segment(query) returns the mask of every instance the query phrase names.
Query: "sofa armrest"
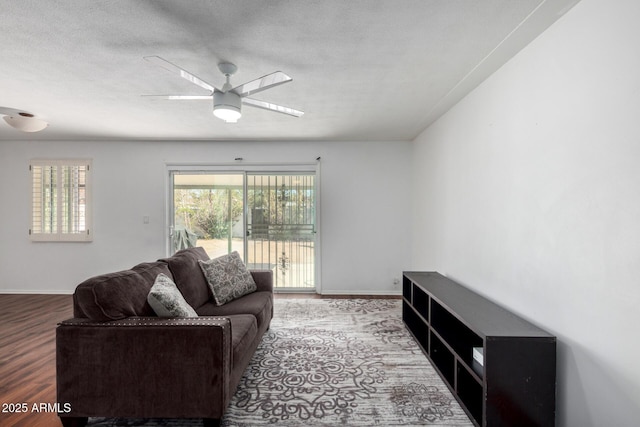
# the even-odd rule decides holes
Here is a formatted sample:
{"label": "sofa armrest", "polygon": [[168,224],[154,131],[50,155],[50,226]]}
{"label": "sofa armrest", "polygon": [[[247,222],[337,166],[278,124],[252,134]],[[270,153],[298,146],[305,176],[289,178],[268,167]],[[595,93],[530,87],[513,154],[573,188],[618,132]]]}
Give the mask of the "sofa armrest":
{"label": "sofa armrest", "polygon": [[230,399],[228,384],[232,366],[231,325],[229,319],[221,317],[177,318],[133,317],[117,321],[97,322],[86,319],[70,319],[59,324],[56,330],[57,384],[57,402],[70,403],[70,412],[63,415],[71,417],[104,416],[111,417],[221,418]]}
{"label": "sofa armrest", "polygon": [[269,270],[249,270],[257,286],[257,291],[264,291],[273,292],[273,271]]}

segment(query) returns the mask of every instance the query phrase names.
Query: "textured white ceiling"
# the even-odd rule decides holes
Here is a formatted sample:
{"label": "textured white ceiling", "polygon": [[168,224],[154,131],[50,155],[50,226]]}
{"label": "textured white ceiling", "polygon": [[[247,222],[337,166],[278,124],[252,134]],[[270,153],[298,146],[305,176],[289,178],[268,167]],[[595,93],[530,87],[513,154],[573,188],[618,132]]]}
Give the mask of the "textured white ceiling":
{"label": "textured white ceiling", "polygon": [[[0,63],[0,106],[28,111],[51,123],[42,133],[23,134],[0,121],[0,140],[38,139],[49,140],[175,139],[202,140],[410,140],[567,11],[577,0],[229,0],[108,0],[97,1],[75,0],[1,0],[0,26],[4,40]],[[202,89],[142,59],[150,55],[159,55],[220,88],[225,80],[216,68],[219,61],[231,61],[240,68],[231,81],[236,85],[280,69],[293,77],[294,81],[257,94],[255,98],[303,110],[306,114],[300,119],[244,106],[239,123],[227,124],[214,117],[210,101],[173,101],[144,98],[143,94],[207,94]]]}

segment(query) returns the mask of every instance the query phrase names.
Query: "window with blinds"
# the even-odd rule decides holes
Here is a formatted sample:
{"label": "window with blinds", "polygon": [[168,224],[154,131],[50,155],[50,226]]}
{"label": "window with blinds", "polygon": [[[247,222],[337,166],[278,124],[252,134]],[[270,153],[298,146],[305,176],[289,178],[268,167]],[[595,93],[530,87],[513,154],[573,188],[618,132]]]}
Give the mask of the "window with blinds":
{"label": "window with blinds", "polygon": [[92,241],[92,236],[90,222],[90,182],[91,160],[83,159],[73,160],[35,160],[31,162],[30,167],[32,179],[32,218],[29,233],[32,241]]}

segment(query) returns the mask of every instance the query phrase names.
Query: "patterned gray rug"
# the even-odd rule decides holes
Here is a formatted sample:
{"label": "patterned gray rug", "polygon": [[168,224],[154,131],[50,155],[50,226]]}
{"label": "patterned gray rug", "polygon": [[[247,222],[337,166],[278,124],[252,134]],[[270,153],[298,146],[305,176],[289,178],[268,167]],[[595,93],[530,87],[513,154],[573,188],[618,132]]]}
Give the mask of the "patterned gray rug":
{"label": "patterned gray rug", "polygon": [[[276,299],[274,319],[245,374],[222,422],[225,427],[282,426],[422,426],[473,426],[470,421],[405,328],[401,319],[401,300],[394,299]],[[202,420],[186,420],[148,419],[144,420],[91,418],[89,425],[95,427],[126,426],[202,426]]]}

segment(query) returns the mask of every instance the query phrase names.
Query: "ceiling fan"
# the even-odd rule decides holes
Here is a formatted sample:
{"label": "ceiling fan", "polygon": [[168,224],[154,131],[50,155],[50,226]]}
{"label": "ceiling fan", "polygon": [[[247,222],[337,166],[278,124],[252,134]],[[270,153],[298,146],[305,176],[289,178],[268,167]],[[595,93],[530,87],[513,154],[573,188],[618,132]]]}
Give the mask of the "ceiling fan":
{"label": "ceiling fan", "polygon": [[33,114],[25,111],[7,107],[0,107],[0,115],[4,115],[4,120],[11,126],[23,132],[37,132],[46,128],[49,124],[45,121],[37,117]]}
{"label": "ceiling fan", "polygon": [[173,100],[213,100],[213,114],[228,123],[235,123],[241,116],[241,104],[298,117],[302,116],[304,112],[291,108],[251,98],[249,96],[285,83],[292,81],[291,77],[280,71],[275,72],[235,87],[231,87],[230,78],[238,69],[234,64],[225,62],[218,64],[219,71],[226,77],[226,83],[219,89],[172,63],[158,56],[146,56],[144,59],[182,77],[194,84],[210,91],[210,95],[145,95]]}

